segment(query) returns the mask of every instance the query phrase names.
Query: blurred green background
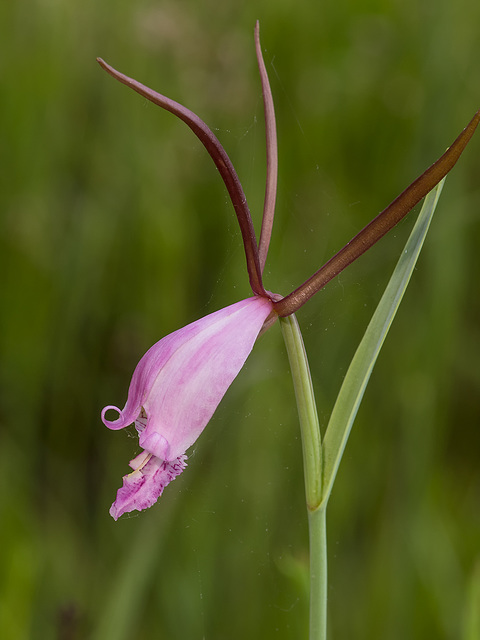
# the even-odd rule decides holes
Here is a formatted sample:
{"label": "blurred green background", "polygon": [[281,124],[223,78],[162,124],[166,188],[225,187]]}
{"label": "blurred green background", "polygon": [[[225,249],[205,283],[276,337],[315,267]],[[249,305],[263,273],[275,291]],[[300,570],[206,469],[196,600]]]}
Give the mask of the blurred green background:
{"label": "blurred green background", "polygon": [[[99,420],[105,404],[123,405],[131,375],[140,356],[160,337],[208,313],[249,295],[241,238],[223,185],[208,156],[188,128],[110,78],[94,61],[98,55],[122,71],[192,108],[214,129],[237,167],[258,228],[264,189],[264,136],[262,102],[253,44],[254,20],[261,20],[262,41],[276,105],[280,161],[277,218],[266,273],[266,287],[285,294],[309,276],[446,149],[480,105],[480,4],[474,0],[323,0],[220,2],[216,0],[20,0],[0,3],[0,388],[0,636],[6,640],[63,640],[305,638],[307,614],[307,537],[299,433],[288,365],[278,325],[260,339],[249,360],[190,455],[188,468],[152,510],[114,523],[107,511],[138,447],[133,431],[110,433]],[[416,272],[373,375],[339,473],[328,511],[330,639],[478,639],[480,600],[480,299],[480,138],[476,138],[448,180]],[[326,422],[344,373],[411,228],[411,216],[375,248],[331,283],[298,314],[310,359],[322,423]]]}

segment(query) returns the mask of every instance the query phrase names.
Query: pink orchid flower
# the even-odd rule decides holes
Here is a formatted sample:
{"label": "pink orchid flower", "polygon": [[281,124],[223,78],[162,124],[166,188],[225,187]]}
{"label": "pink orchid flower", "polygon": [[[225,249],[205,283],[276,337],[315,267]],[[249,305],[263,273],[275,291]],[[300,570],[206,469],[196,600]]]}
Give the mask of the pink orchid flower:
{"label": "pink orchid flower", "polygon": [[[124,477],[123,485],[109,513],[116,519],[128,511],[145,509],[155,503],[162,493],[165,486],[185,469],[185,452],[197,439],[211,418],[222,398],[244,364],[265,321],[272,312],[274,304],[267,298],[255,296],[215,312],[165,337],[150,348],[137,365],[132,378],[125,407],[121,410],[113,406],[104,407],[101,420],[111,429],[121,429],[134,423],[139,435],[139,443],[144,451],[130,462],[133,472]],[[116,410],[120,415],[114,422],[104,417],[108,410]]]}
{"label": "pink orchid flower", "polygon": [[[115,520],[128,511],[144,509],[154,504],[167,484],[182,472],[186,465],[186,451],[196,441],[246,360],[260,331],[273,323],[278,316],[285,317],[297,311],[304,303],[394,227],[453,167],[472,136],[480,120],[480,110],[444,154],[348,243],[307,280],[287,296],[272,295],[265,290],[262,280],[273,224],[277,181],[277,144],[273,101],[259,40],[258,21],[254,34],[264,102],[267,150],[267,177],[261,232],[258,244],[246,198],[231,160],[210,128],[192,111],[116,70],[99,58],[98,62],[112,76],[152,102],[174,114],[189,126],[210,154],[225,184],[235,210],[242,235],[250,284],[254,296],[205,317],[163,338],[147,351],[135,369],[124,410],[109,405],[103,409],[102,420],[109,429],[120,429],[134,423],[139,435],[139,442],[143,451],[129,463],[133,471],[125,477],[110,511]],[[104,416],[109,409],[117,411],[120,417],[110,421]]]}

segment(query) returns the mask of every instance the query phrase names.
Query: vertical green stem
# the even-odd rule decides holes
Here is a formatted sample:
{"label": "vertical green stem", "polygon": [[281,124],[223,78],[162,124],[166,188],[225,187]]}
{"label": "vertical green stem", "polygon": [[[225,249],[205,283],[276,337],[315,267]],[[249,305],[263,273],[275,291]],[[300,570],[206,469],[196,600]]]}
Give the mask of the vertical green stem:
{"label": "vertical green stem", "polygon": [[321,436],[312,382],[307,358],[301,333],[295,316],[293,314],[280,320],[289,360],[294,386],[302,437],[306,498],[309,521],[310,561],[310,640],[325,640],[327,623],[327,558],[326,535],[326,503],[318,508],[322,501],[322,459]]}
{"label": "vertical green stem", "polygon": [[310,617],[309,621],[310,635],[310,640],[325,640],[327,636],[327,549],[326,522],[326,505],[324,505],[314,511],[308,511],[309,521],[310,567]]}

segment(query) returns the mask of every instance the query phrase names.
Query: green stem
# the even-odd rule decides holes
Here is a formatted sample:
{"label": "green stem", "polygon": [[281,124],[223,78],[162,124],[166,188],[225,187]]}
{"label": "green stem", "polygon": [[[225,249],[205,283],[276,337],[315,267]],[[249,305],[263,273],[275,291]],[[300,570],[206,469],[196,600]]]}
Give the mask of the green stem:
{"label": "green stem", "polygon": [[310,555],[310,616],[309,620],[310,636],[310,640],[325,640],[327,636],[327,547],[326,524],[326,506],[322,506],[314,511],[309,511],[309,533]]}
{"label": "green stem", "polygon": [[327,621],[327,558],[326,535],[326,504],[318,508],[322,500],[322,457],[321,436],[312,382],[304,344],[298,323],[293,313],[290,317],[279,318],[287,350],[294,386],[302,438],[306,498],[309,522],[310,564],[310,640],[325,640]]}

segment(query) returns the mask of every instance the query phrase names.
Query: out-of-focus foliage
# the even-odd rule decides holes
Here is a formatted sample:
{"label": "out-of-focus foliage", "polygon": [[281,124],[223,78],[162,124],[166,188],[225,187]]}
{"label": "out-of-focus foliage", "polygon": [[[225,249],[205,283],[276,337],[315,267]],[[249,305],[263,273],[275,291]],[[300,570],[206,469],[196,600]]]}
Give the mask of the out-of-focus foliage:
{"label": "out-of-focus foliage", "polygon": [[[277,218],[266,275],[268,289],[285,293],[312,273],[447,147],[479,106],[480,4],[474,0],[274,2],[33,0],[0,3],[0,479],[0,636],[7,640],[121,640],[125,638],[305,638],[307,610],[307,538],[299,434],[287,362],[278,327],[272,328],[261,340],[189,458],[189,467],[151,511],[114,523],[107,511],[137,446],[135,438],[105,430],[98,416],[104,404],[123,404],[133,367],[147,348],[166,333],[249,294],[240,236],[224,189],[210,159],[186,127],[107,76],[94,61],[96,56],[195,110],[214,128],[236,165],[258,226],[263,196],[264,166],[263,112],[253,44],[253,25],[258,17],[277,110],[280,162]],[[446,184],[422,257],[376,368],[352,433],[329,508],[329,628],[334,639],[475,638],[479,602],[480,307],[477,284],[480,271],[480,142],[475,139]],[[314,378],[321,419],[326,423],[343,375],[411,228],[411,217],[299,312]]]}

